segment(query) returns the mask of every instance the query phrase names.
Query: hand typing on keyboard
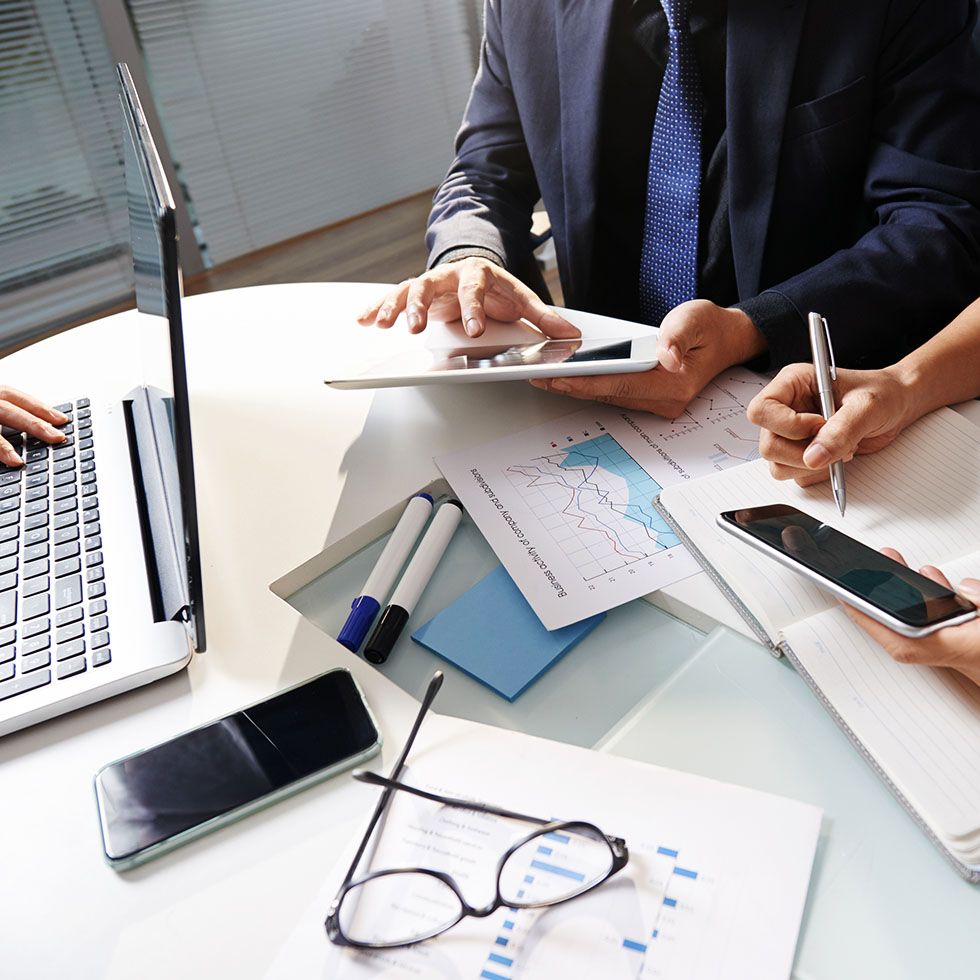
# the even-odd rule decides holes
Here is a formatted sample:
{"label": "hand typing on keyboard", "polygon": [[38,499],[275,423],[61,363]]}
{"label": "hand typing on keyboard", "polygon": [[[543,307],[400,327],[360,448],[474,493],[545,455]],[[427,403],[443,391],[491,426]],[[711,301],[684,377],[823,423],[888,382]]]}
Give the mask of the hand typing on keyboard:
{"label": "hand typing on keyboard", "polygon": [[[0,447],[0,703],[52,684],[76,685],[93,671],[112,663],[95,456],[95,425],[89,398],[79,398],[50,409],[19,393],[0,388],[0,419],[8,423],[1,434],[17,463],[5,464],[5,454]],[[17,433],[10,424],[11,418],[25,429]],[[43,419],[55,420],[57,429]]]}
{"label": "hand typing on keyboard", "polygon": [[12,388],[0,384],[0,424],[5,429],[0,436],[0,462],[10,466],[21,466],[24,462],[14,445],[7,437],[11,429],[14,433],[25,433],[47,443],[56,444],[64,441],[65,435],[53,426],[68,423],[68,416],[57,410],[50,408],[31,396]]}

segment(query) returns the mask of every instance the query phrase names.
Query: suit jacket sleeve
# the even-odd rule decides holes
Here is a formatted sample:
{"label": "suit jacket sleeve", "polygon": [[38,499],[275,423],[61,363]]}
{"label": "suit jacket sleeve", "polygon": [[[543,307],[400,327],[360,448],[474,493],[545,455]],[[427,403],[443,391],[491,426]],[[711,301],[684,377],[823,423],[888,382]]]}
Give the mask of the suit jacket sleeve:
{"label": "suit jacket sleeve", "polygon": [[802,316],[767,333],[772,367],[810,358],[804,316],[811,309],[828,317],[838,363],[851,366],[872,366],[892,362],[933,334],[980,294],[980,57],[970,41],[976,15],[974,0],[935,3],[924,0],[897,0],[892,5],[876,78],[873,140],[864,185],[864,198],[872,226],[856,243],[771,289],[788,299]]}
{"label": "suit jacket sleeve", "polygon": [[485,14],[486,31],[481,50],[480,63],[456,143],[456,156],[448,173],[435,195],[426,237],[430,267],[439,263],[448,252],[464,248],[487,250],[500,258],[505,268],[539,290],[543,286],[530,246],[531,213],[540,196],[509,78],[499,0],[487,0]]}

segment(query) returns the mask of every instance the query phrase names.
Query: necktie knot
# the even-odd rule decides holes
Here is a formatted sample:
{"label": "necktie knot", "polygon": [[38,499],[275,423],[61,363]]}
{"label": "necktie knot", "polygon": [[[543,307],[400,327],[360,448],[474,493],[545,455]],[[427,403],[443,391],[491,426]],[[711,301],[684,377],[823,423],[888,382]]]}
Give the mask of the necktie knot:
{"label": "necktie knot", "polygon": [[663,9],[667,19],[669,30],[674,31],[688,31],[690,27],[691,6],[692,0],[660,0]]}

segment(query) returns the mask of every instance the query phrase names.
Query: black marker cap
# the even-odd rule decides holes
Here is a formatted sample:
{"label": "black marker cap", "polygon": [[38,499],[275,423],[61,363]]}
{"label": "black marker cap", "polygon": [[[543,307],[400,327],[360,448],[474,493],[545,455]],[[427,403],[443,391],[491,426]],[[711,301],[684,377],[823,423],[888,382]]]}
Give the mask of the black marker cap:
{"label": "black marker cap", "polygon": [[364,657],[368,662],[378,665],[385,663],[409,618],[409,611],[399,606],[391,605],[386,608],[382,614],[364,649]]}

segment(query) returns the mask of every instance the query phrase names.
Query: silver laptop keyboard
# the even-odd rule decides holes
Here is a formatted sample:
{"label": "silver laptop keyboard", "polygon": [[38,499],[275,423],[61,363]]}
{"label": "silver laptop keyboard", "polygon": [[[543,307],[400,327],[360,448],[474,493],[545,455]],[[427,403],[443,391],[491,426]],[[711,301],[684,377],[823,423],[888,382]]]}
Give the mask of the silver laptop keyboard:
{"label": "silver laptop keyboard", "polygon": [[67,440],[55,446],[17,432],[3,432],[26,464],[19,469],[0,464],[0,701],[55,683],[71,683],[71,679],[111,662],[108,614],[104,577],[94,438],[88,398],[57,406],[70,420],[60,428]]}

